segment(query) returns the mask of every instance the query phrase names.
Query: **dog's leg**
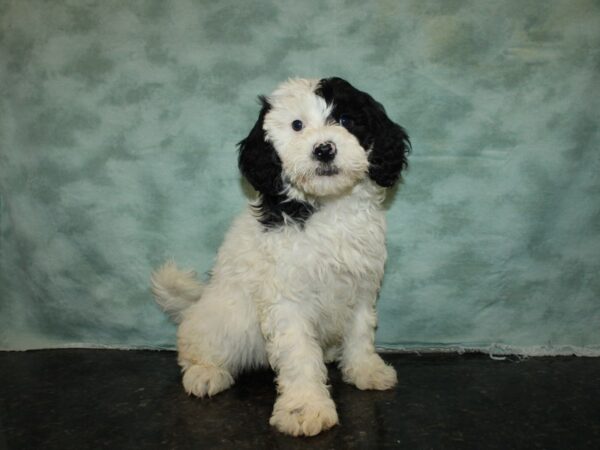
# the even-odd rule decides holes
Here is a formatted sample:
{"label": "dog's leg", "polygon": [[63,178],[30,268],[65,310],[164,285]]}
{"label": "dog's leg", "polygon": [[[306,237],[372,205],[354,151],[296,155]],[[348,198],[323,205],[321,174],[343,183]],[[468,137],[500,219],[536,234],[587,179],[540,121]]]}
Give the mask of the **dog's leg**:
{"label": "dog's leg", "polygon": [[332,427],[338,423],[337,412],[326,385],[327,370],[323,361],[323,353],[309,323],[303,316],[297,305],[280,302],[275,306],[271,307],[263,331],[267,339],[267,350],[270,362],[277,373],[278,397],[275,403],[270,423],[283,433],[296,436],[301,435],[312,436]]}
{"label": "dog's leg", "polygon": [[212,286],[207,288],[200,301],[186,312],[178,331],[178,359],[183,371],[183,385],[187,393],[200,397],[212,396],[230,387],[234,382],[234,377],[243,370],[250,367],[266,366],[268,362],[263,338],[253,304],[238,291],[228,288],[222,289]]}
{"label": "dog's leg", "polygon": [[376,321],[376,315],[373,304],[358,303],[355,307],[352,317],[346,329],[344,338],[342,358],[340,362],[340,367],[345,381],[363,390],[369,389],[384,390],[392,388],[397,382],[397,376],[394,368],[386,364],[375,351],[374,340]]}

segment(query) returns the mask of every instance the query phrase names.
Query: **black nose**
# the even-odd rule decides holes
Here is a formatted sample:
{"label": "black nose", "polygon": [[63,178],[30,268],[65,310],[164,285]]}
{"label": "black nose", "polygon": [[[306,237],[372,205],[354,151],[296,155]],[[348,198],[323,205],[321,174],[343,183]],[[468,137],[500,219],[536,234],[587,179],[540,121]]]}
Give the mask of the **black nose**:
{"label": "black nose", "polygon": [[318,144],[314,147],[313,152],[314,157],[319,161],[327,163],[331,161],[335,158],[336,152],[336,148],[334,143],[330,141]]}

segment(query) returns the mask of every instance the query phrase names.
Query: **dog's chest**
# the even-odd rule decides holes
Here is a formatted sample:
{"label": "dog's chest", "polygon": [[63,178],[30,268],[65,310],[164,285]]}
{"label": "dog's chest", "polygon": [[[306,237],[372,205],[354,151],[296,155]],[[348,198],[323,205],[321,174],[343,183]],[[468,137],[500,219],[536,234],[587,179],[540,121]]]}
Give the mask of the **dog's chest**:
{"label": "dog's chest", "polygon": [[352,306],[358,302],[374,302],[381,280],[386,257],[385,244],[385,222],[383,212],[373,206],[362,208],[346,207],[343,203],[328,209],[324,208],[312,216],[303,229],[285,238],[280,242],[276,259],[276,278],[281,282],[282,296],[302,305],[302,309],[317,325],[319,340],[325,345],[338,339],[350,317]]}
{"label": "dog's chest", "polygon": [[334,270],[343,273],[350,273],[358,276],[376,269],[385,259],[385,224],[382,211],[370,208],[344,208],[344,205],[336,205],[329,209],[325,208],[317,213],[307,225],[305,231],[306,247],[314,250],[316,258],[329,263]]}
{"label": "dog's chest", "polygon": [[271,254],[280,274],[287,278],[286,282],[296,283],[322,290],[325,285],[328,290],[341,290],[366,279],[380,282],[386,257],[385,244],[385,219],[382,211],[367,202],[346,201],[325,205],[308,220],[303,228],[281,233],[274,234],[270,243]]}

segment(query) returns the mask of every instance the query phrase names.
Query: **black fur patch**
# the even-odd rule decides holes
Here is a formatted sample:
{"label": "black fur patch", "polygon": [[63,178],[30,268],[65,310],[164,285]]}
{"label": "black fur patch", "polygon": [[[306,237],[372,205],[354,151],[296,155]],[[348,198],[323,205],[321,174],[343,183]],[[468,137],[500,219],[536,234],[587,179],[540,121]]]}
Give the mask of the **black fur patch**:
{"label": "black fur patch", "polygon": [[314,207],[307,203],[291,199],[285,195],[285,187],[283,183],[281,161],[272,144],[266,141],[263,126],[265,116],[269,111],[271,106],[265,97],[259,97],[262,107],[257,121],[247,137],[238,143],[239,153],[238,165],[242,173],[250,183],[260,194],[259,200],[255,206],[260,223],[269,229],[284,225],[287,221],[302,225],[308,220],[314,211]]}
{"label": "black fur patch", "polygon": [[350,83],[340,78],[334,77],[321,80],[315,93],[324,98],[327,103],[333,105],[332,120],[339,122],[343,116],[345,126],[358,140],[361,146],[366,150],[372,149],[369,155],[369,177],[382,187],[391,187],[400,177],[401,172],[407,167],[407,154],[410,149],[410,140],[405,130],[389,119],[383,106],[373,99],[370,95],[355,88]]}
{"label": "black fur patch", "polygon": [[268,229],[279,227],[287,223],[291,223],[302,226],[311,216],[315,212],[315,208],[311,204],[291,199],[284,195],[262,195],[259,201],[255,206],[259,216],[259,221]]}

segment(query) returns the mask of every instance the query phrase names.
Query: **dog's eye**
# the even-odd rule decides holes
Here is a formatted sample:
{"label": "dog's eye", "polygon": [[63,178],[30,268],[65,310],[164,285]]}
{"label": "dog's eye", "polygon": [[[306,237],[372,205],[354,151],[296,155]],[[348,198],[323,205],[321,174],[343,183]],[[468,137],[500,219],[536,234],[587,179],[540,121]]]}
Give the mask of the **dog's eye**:
{"label": "dog's eye", "polygon": [[342,114],[339,119],[339,124],[345,128],[348,128],[352,126],[354,123],[353,119],[349,116],[346,114]]}
{"label": "dog's eye", "polygon": [[297,132],[302,130],[304,126],[302,121],[300,120],[294,120],[291,125],[294,131],[298,131]]}

